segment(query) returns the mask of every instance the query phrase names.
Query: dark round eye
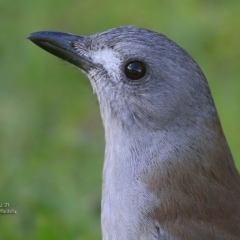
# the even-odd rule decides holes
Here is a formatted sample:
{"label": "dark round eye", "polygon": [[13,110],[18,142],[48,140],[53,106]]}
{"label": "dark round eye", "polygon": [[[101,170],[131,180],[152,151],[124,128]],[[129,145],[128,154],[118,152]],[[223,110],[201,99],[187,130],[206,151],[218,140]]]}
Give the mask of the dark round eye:
{"label": "dark round eye", "polygon": [[124,72],[125,70],[125,74],[129,79],[134,80],[138,80],[142,78],[146,73],[146,67],[144,63],[140,61],[130,61],[132,62],[128,62],[125,67]]}

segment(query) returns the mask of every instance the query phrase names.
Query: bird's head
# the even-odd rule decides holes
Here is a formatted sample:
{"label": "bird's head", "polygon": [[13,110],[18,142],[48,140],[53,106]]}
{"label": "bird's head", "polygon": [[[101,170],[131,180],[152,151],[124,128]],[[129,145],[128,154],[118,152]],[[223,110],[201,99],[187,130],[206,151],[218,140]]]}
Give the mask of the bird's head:
{"label": "bird's head", "polygon": [[58,57],[71,63],[77,66],[87,75],[98,98],[100,105],[104,125],[115,124],[127,129],[138,127],[143,129],[148,128],[154,131],[175,129],[179,127],[183,128],[197,126],[201,127],[204,120],[207,125],[218,119],[209,88],[204,76],[201,70],[195,62],[185,51],[172,41],[163,35],[158,33],[129,26],[127,27],[120,27],[90,36],[79,36],[71,34],[58,32],[37,32],[30,35],[29,39],[42,48]]}

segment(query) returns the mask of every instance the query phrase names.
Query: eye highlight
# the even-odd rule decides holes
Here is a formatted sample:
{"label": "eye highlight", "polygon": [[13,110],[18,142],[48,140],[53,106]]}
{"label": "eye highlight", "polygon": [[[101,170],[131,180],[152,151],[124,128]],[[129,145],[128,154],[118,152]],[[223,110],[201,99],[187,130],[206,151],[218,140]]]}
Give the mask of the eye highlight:
{"label": "eye highlight", "polygon": [[140,61],[139,61],[135,60],[137,61],[132,61],[127,63],[124,70],[125,74],[129,79],[134,80],[138,80],[142,78],[146,73],[146,67],[144,63]]}

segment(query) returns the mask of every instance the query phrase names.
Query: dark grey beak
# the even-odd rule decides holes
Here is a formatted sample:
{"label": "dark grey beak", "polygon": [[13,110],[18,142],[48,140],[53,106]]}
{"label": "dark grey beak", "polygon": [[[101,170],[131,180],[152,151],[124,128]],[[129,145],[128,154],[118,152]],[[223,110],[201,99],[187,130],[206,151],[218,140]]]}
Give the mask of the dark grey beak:
{"label": "dark grey beak", "polygon": [[87,72],[88,72],[89,69],[96,67],[92,62],[91,60],[86,54],[87,51],[82,50],[82,53],[81,51],[77,51],[76,43],[80,45],[82,47],[79,49],[86,49],[86,47],[84,43],[84,38],[88,38],[86,37],[80,36],[67,33],[50,31],[42,31],[40,32],[36,32],[29,35],[28,38],[30,40],[37,45],[48,52],[78,67]]}

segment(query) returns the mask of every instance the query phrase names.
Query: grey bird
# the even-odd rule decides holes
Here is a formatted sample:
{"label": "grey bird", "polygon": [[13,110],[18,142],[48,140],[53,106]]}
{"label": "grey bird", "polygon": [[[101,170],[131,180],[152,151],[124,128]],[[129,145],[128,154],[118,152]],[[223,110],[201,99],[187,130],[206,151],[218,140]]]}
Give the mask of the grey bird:
{"label": "grey bird", "polygon": [[101,213],[102,235],[104,240],[160,240],[164,239],[175,240],[210,240],[214,239],[227,240],[240,239],[240,176],[235,165],[221,126],[206,78],[200,68],[188,53],[164,35],[148,30],[129,26],[113,29],[90,36],[80,36],[67,33],[47,31],[32,33],[28,38],[40,47],[54,55],[75,65],[87,75],[96,94],[99,102],[101,115],[105,131],[106,145],[103,178]]}

